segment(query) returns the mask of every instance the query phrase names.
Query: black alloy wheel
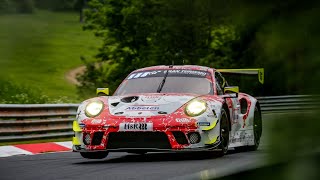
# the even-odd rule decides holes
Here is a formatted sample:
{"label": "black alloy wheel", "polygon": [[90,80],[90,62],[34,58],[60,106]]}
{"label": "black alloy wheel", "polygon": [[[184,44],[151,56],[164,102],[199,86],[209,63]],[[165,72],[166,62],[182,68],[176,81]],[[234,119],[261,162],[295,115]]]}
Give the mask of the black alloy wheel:
{"label": "black alloy wheel", "polygon": [[229,135],[230,131],[229,126],[229,121],[228,116],[225,110],[223,108],[221,112],[220,125],[220,144],[218,148],[218,149],[222,149],[218,151],[218,155],[221,156],[225,156],[223,155],[227,154],[229,143]]}
{"label": "black alloy wheel", "polygon": [[255,107],[254,116],[253,128],[254,134],[254,140],[255,144],[252,146],[248,146],[252,149],[250,150],[257,150],[259,146],[260,142],[260,140],[262,133],[262,122],[261,113],[258,108],[257,106]]}

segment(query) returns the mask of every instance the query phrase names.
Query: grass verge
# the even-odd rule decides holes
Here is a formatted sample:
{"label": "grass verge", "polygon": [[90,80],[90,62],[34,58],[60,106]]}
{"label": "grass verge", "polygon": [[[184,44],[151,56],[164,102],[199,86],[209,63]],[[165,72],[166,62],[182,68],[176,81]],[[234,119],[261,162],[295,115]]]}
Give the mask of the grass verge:
{"label": "grass verge", "polygon": [[97,48],[101,43],[93,34],[82,30],[79,20],[78,14],[74,13],[60,13],[43,11],[39,11],[33,14],[24,14],[0,15],[0,77],[4,78],[14,83],[19,84],[33,88],[40,89],[41,93],[47,96],[51,99],[62,99],[71,102],[78,102],[79,99],[76,93],[76,87],[65,80],[65,73],[71,69],[83,65],[80,56],[90,60],[97,51]]}

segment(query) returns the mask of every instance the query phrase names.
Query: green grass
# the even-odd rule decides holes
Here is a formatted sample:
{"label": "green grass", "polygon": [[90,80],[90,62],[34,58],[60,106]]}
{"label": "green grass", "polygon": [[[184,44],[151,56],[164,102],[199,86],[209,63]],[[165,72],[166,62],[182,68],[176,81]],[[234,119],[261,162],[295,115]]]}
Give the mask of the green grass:
{"label": "green grass", "polygon": [[92,59],[93,55],[97,53],[97,49],[101,43],[91,32],[83,31],[79,22],[78,14],[74,13],[56,13],[44,11],[39,11],[34,14],[28,15],[0,15],[0,78],[7,79],[17,84],[21,84],[31,88],[40,89],[42,94],[47,95],[49,98],[56,99],[62,98],[72,102],[77,102],[80,100],[76,93],[76,87],[65,80],[65,73],[69,70],[83,64],[79,56],[83,56],[87,59]]}

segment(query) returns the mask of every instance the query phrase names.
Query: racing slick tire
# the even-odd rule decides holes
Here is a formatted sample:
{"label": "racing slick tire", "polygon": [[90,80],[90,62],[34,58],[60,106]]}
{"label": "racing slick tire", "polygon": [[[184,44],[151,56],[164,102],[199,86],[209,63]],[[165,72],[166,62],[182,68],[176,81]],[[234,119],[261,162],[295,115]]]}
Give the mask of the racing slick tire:
{"label": "racing slick tire", "polygon": [[219,157],[224,156],[226,154],[227,154],[229,143],[229,135],[230,131],[229,126],[229,122],[230,122],[226,111],[224,110],[226,109],[222,109],[221,113],[220,124],[220,136],[221,142],[219,146],[218,147],[219,151],[216,152]]}
{"label": "racing slick tire", "polygon": [[250,146],[235,147],[235,150],[239,152],[252,151],[254,151],[258,149],[260,143],[260,139],[262,134],[262,121],[261,112],[257,106],[256,105],[254,112],[253,127],[254,141],[254,145]]}
{"label": "racing slick tire", "polygon": [[103,151],[99,152],[80,152],[80,154],[83,158],[90,159],[102,159],[106,157],[107,157],[107,156],[109,152]]}

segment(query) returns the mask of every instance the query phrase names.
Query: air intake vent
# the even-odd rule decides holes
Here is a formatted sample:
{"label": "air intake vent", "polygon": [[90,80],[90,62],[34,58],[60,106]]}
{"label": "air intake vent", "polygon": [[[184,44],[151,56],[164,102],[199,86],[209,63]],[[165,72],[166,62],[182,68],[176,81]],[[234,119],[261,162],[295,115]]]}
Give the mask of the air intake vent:
{"label": "air intake vent", "polygon": [[172,131],[172,133],[174,136],[176,140],[179,144],[188,144],[188,140],[186,138],[185,134],[183,132],[179,131]]}
{"label": "air intake vent", "polygon": [[128,148],[147,148],[166,149],[171,149],[171,146],[169,142],[168,138],[166,134],[162,132],[111,132],[113,133],[109,133],[107,145],[107,149]]}
{"label": "air intake vent", "polygon": [[101,143],[101,142],[104,132],[95,132],[93,136],[93,138],[91,144],[94,145],[100,145]]}
{"label": "air intake vent", "polygon": [[130,97],[125,97],[121,99],[121,102],[127,103],[131,103],[136,101],[140,98],[137,96],[128,96]]}

